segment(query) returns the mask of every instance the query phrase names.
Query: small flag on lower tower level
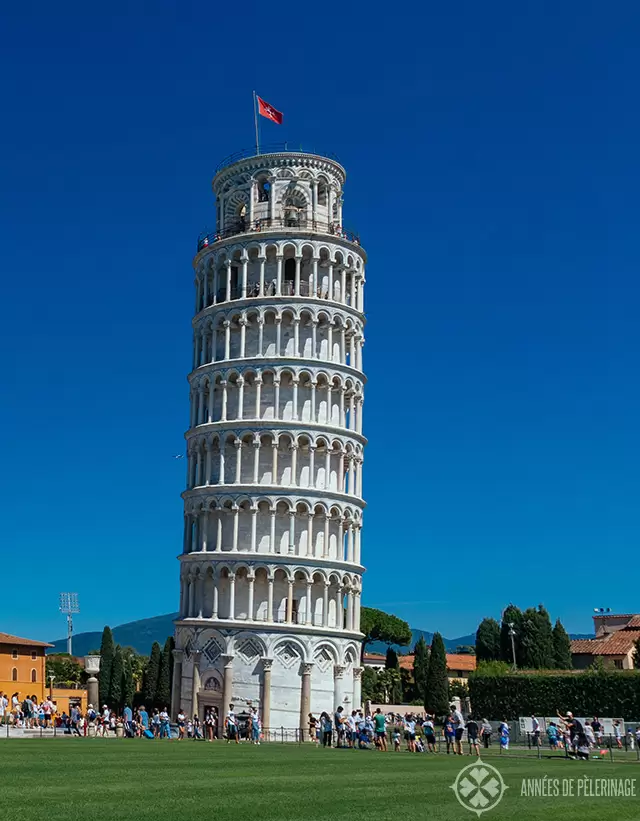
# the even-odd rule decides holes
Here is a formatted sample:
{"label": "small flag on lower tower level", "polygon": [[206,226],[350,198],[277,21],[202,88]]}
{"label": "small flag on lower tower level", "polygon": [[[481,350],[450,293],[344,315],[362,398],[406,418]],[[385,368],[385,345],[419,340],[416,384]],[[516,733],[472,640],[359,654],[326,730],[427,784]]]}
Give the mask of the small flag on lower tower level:
{"label": "small flag on lower tower level", "polygon": [[257,96],[259,108],[259,114],[264,117],[280,125],[283,121],[283,114],[261,98]]}

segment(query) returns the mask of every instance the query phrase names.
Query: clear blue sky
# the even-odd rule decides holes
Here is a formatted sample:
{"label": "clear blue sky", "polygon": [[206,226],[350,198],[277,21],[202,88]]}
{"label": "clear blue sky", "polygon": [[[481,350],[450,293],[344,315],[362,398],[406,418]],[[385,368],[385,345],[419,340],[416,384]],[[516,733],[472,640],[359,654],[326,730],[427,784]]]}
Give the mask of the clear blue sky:
{"label": "clear blue sky", "polygon": [[211,173],[222,156],[253,143],[252,88],[285,113],[282,128],[264,121],[263,140],[286,140],[336,152],[348,170],[344,223],[360,231],[368,254],[365,431],[370,441],[365,460],[365,603],[392,610],[415,626],[453,636],[474,630],[483,615],[497,615],[511,598],[523,607],[541,601],[573,631],[588,631],[593,606],[637,612],[639,556],[639,221],[638,6],[632,3],[414,3],[381,13],[365,2],[313,5],[169,3],[42,3],[6,7],[0,60],[3,87],[0,168],[0,370],[0,538],[3,572],[0,629],[49,640],[65,633],[56,598],[60,590],[78,590],[82,609],[77,630],[95,629],[176,609],[185,461],[176,461],[187,423],[193,287],[191,263],[198,232],[214,223]]}

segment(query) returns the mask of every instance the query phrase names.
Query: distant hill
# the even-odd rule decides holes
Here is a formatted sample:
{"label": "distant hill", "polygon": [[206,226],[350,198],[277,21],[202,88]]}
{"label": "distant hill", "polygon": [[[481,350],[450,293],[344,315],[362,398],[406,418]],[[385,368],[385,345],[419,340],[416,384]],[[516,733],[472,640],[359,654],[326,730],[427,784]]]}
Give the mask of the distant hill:
{"label": "distant hill", "polygon": [[[174,633],[173,621],[178,617],[178,613],[172,613],[127,623],[113,628],[114,641],[120,645],[133,647],[138,653],[149,654],[154,641],[158,641],[162,646],[168,636]],[[73,653],[77,656],[83,656],[100,647],[102,632],[77,633],[73,638]],[[66,652],[66,638],[53,641],[54,648],[48,651],[49,653]]]}
{"label": "distant hill", "polygon": [[[178,616],[177,612],[127,623],[113,628],[114,641],[124,646],[130,646],[140,653],[149,654],[154,641],[158,641],[162,646],[168,636],[173,634],[174,630],[173,622]],[[99,649],[101,641],[101,632],[86,632],[75,635],[73,639],[73,655],[82,656],[87,655],[90,650]],[[392,645],[396,652],[403,654],[411,652],[421,635],[427,644],[431,644],[433,633],[413,628],[411,645]],[[475,645],[475,633],[454,638],[443,638],[447,652],[454,652],[459,645]],[[66,652],[66,637],[52,642],[54,646],[48,653]],[[367,652],[386,653],[387,646],[381,642],[375,642],[367,647]],[[571,634],[571,639],[586,638],[593,638],[588,634]]]}

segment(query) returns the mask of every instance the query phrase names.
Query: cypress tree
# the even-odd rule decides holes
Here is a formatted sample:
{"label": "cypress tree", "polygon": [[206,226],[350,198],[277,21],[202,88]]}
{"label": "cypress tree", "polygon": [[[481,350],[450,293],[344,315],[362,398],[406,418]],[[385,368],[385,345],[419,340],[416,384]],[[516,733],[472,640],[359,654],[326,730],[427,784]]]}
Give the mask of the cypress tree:
{"label": "cypress tree", "polygon": [[552,668],[555,664],[555,657],[553,636],[549,614],[543,606],[539,604],[538,608],[529,608],[523,613],[522,636],[521,646],[522,652],[521,665],[531,669],[543,669]]}
{"label": "cypress tree", "polygon": [[399,663],[397,654],[392,647],[388,647],[386,653],[385,665],[385,669],[399,669]]}
{"label": "cypress tree", "polygon": [[120,711],[122,707],[123,693],[123,686],[124,664],[121,645],[117,645],[115,651],[112,668],[110,689],[108,702],[111,708]]}
{"label": "cypress tree", "polygon": [[123,673],[122,692],[123,706],[127,706],[132,707],[135,694],[135,684],[132,665],[130,658],[124,657],[123,660]]}
{"label": "cypress tree", "polygon": [[476,639],[475,644],[477,661],[492,661],[501,659],[500,632],[500,626],[496,620],[492,618],[484,618],[481,622],[476,633]]}
{"label": "cypress tree", "polygon": [[562,669],[572,669],[571,643],[569,637],[559,618],[557,619],[553,631],[554,659],[556,668]]}
{"label": "cypress tree", "polygon": [[394,670],[397,672],[397,676],[393,681],[393,685],[390,692],[390,703],[397,704],[402,703],[403,697],[403,692],[402,681],[400,671],[400,667],[397,654],[392,647],[388,647],[386,654],[385,665],[385,669],[390,670]]}
{"label": "cypress tree", "polygon": [[112,632],[109,626],[105,626],[103,631],[101,643],[100,654],[99,691],[100,705],[93,705],[98,710],[102,705],[109,704],[112,669],[115,649]]}
{"label": "cypress tree", "polygon": [[428,670],[428,648],[422,635],[414,647],[414,658],[413,669],[416,694],[417,698],[424,702],[426,690],[426,682]]}
{"label": "cypress tree", "polygon": [[149,709],[153,708],[156,704],[156,694],[158,683],[160,669],[161,653],[161,649],[158,642],[154,642],[152,646],[149,662],[146,669],[143,680],[143,699],[145,706]]}
{"label": "cypress tree", "polygon": [[167,638],[161,654],[158,681],[155,698],[158,706],[165,707],[169,707],[171,700],[171,692],[173,661],[174,638],[171,636]]}
{"label": "cypress tree", "polygon": [[426,679],[425,710],[438,716],[446,715],[449,708],[449,683],[447,673],[446,651],[441,634],[436,632],[433,636],[429,658],[428,670]]}

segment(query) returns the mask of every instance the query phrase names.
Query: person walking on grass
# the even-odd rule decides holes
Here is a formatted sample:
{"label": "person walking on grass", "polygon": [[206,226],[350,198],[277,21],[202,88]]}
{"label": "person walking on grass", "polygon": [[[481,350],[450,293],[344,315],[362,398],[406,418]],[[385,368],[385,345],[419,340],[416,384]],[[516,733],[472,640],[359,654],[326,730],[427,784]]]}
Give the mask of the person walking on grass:
{"label": "person walking on grass", "polygon": [[427,714],[423,722],[422,727],[428,752],[436,753],[436,741],[435,728],[433,718],[433,716]]}
{"label": "person walking on grass", "polygon": [[225,727],[227,734],[227,743],[231,743],[232,739],[237,745],[239,742],[239,731],[238,722],[234,710],[234,705],[230,703],[228,712],[225,721]]}
{"label": "person walking on grass", "polygon": [[446,717],[443,729],[446,745],[446,753],[448,754],[453,753],[455,756],[455,730],[452,717],[450,715]]}
{"label": "person walking on grass", "polygon": [[465,727],[465,723],[461,712],[455,705],[451,705],[450,709],[451,709],[452,720],[454,725],[455,737],[455,750],[458,755],[462,755],[462,740]]}
{"label": "person walking on grass", "polygon": [[386,752],[387,750],[386,725],[386,719],[380,708],[377,708],[374,717],[374,728],[376,739],[376,745],[381,751]]}
{"label": "person walking on grass", "polygon": [[326,711],[322,711],[320,718],[320,722],[322,735],[322,747],[332,747],[332,722],[329,715]]}
{"label": "person walking on grass", "polygon": [[508,723],[505,718],[500,724],[499,729],[500,742],[500,746],[501,750],[508,751],[509,748],[510,730]]}
{"label": "person walking on grass", "polygon": [[466,727],[469,745],[469,754],[473,756],[474,752],[478,757],[480,754],[479,739],[478,735],[479,731],[479,727],[477,722],[471,714],[467,719]]}
{"label": "person walking on grass", "polygon": [[336,736],[336,747],[339,748],[344,747],[345,735],[345,728],[343,710],[343,706],[338,706],[334,716]]}
{"label": "person walking on grass", "polygon": [[540,731],[540,723],[536,716],[532,714],[531,718],[532,722],[532,735],[534,744],[537,748],[541,746]]}
{"label": "person walking on grass", "polygon": [[258,714],[257,709],[253,708],[251,711],[250,719],[251,743],[256,745],[260,745],[260,722]]}
{"label": "person walking on grass", "polygon": [[178,740],[184,740],[185,734],[185,730],[186,716],[181,708],[177,716]]}
{"label": "person walking on grass", "polygon": [[160,737],[161,739],[166,737],[167,739],[171,740],[171,736],[170,721],[168,711],[166,707],[159,713],[160,727]]}

